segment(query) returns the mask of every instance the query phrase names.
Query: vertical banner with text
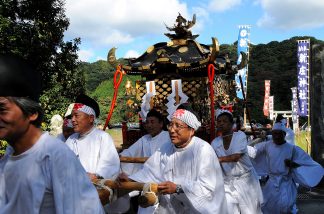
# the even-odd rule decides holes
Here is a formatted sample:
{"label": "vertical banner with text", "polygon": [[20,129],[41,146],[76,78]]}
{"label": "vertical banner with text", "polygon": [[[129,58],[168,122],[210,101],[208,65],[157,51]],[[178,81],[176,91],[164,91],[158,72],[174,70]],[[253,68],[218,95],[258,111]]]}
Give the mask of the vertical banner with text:
{"label": "vertical banner with text", "polygon": [[298,47],[297,54],[298,58],[297,67],[298,89],[297,87],[298,101],[298,115],[301,116],[308,116],[308,102],[309,96],[308,85],[309,81],[308,77],[309,69],[309,59],[310,41],[308,40],[298,40]]}
{"label": "vertical banner with text", "polygon": [[[242,58],[241,52],[243,52],[247,54],[248,56],[249,49],[248,51],[249,45],[249,40],[250,30],[250,26],[248,25],[241,25],[243,26],[239,26],[238,45],[237,43],[238,58],[237,63],[238,64],[241,62]],[[236,91],[237,97],[241,99],[243,99],[243,95],[241,85],[240,83],[239,76],[240,75],[242,79],[244,90],[245,93],[246,91],[247,83],[247,79],[248,67],[246,67],[242,69],[238,71],[239,72],[235,75],[236,87],[237,85]]]}
{"label": "vertical banner with text", "polygon": [[298,102],[297,91],[297,87],[293,87],[292,89],[291,87],[292,93],[292,119],[294,131],[296,132],[298,128]]}
{"label": "vertical banner with text", "polygon": [[269,119],[272,120],[274,119],[274,96],[270,96],[269,99]]}
{"label": "vertical banner with text", "polygon": [[265,92],[264,103],[263,110],[264,116],[268,117],[269,115],[269,104],[270,88],[270,80],[265,80]]}

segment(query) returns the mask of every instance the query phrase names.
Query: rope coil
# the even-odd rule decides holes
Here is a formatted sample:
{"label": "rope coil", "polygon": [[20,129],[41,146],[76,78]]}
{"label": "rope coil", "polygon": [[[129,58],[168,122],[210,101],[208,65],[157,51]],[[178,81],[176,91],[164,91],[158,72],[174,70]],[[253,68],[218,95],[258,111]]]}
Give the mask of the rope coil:
{"label": "rope coil", "polygon": [[[100,198],[103,205],[109,203],[111,203],[112,202],[114,193],[112,189],[105,185],[105,181],[108,179],[101,179],[101,180],[94,182],[93,183],[99,193],[99,195]],[[106,196],[106,195],[105,193],[105,197],[100,197],[101,196],[103,196],[103,194],[100,194],[100,190],[105,190],[109,192],[109,194],[108,201],[105,200]]]}
{"label": "rope coil", "polygon": [[123,76],[122,67],[121,65],[118,65],[116,71],[114,75],[114,93],[109,112],[107,116],[107,118],[104,126],[103,128],[104,132],[105,130],[108,125],[112,115],[113,111],[115,107],[117,97],[118,93],[118,89],[122,81]]}
{"label": "rope coil", "polygon": [[157,204],[158,202],[158,198],[156,194],[152,190],[151,183],[145,183],[143,187],[143,191],[142,192],[140,197],[139,195],[138,201],[140,206],[144,208],[151,206],[153,206]]}

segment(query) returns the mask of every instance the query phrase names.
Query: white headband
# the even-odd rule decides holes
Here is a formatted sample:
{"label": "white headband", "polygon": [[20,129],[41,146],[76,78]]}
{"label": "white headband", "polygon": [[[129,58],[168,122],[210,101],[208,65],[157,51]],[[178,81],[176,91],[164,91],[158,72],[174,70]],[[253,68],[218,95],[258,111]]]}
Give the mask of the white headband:
{"label": "white headband", "polygon": [[88,106],[81,103],[74,103],[73,110],[75,110],[80,111],[89,115],[93,115],[95,118],[96,116],[94,109]]}
{"label": "white headband", "polygon": [[282,119],[280,122],[285,125],[287,124],[287,120],[286,119]]}
{"label": "white headband", "polygon": [[68,107],[66,112],[64,116],[65,117],[67,117],[71,115],[72,114],[73,106],[74,108],[74,103],[71,103]]}
{"label": "white headband", "polygon": [[279,130],[285,132],[286,132],[286,130],[284,124],[280,123],[282,122],[278,122],[274,124],[272,130]]}
{"label": "white headband", "polygon": [[63,123],[63,127],[72,128],[73,128],[72,119],[65,118]]}
{"label": "white headband", "polygon": [[233,116],[232,113],[230,111],[223,109],[217,109],[216,112],[216,120],[221,114],[226,113],[230,114],[233,118]]}
{"label": "white headband", "polygon": [[185,123],[189,126],[195,130],[199,130],[198,129],[201,125],[201,124],[198,120],[196,116],[191,112],[187,110],[181,109],[177,109],[173,114],[171,119],[174,118],[178,119]]}

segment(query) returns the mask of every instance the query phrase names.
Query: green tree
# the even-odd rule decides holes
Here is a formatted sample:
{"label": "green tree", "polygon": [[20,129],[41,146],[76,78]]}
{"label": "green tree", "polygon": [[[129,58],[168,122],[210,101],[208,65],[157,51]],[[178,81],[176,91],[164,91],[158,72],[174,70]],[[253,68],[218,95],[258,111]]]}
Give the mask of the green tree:
{"label": "green tree", "polygon": [[93,63],[82,62],[79,67],[85,75],[85,86],[87,93],[90,93],[96,89],[100,84],[100,83],[113,77],[115,70],[114,68],[105,61],[103,60],[99,60]]}
{"label": "green tree", "polygon": [[7,142],[2,140],[0,140],[0,158],[5,154],[5,150],[7,146]]}
{"label": "green tree", "polygon": [[42,96],[40,100],[46,112],[46,123],[53,114],[58,113],[63,114],[68,104],[74,99],[76,95],[84,91],[84,79],[82,71],[76,68],[79,64],[77,55],[78,45],[81,43],[79,38],[69,41],[63,41],[64,33],[69,25],[69,20],[65,15],[64,4],[64,0],[2,0],[0,4],[0,53],[9,53],[21,56],[33,64],[42,77]]}

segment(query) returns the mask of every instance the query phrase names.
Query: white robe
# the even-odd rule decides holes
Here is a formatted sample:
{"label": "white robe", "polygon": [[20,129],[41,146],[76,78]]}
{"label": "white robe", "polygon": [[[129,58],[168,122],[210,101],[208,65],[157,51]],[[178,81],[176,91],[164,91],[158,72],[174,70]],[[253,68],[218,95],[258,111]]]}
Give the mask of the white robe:
{"label": "white robe", "polygon": [[225,191],[228,205],[228,209],[229,213],[256,214],[261,213],[262,193],[261,188],[252,164],[248,155],[247,150],[247,140],[246,136],[243,132],[239,131],[233,133],[231,143],[228,149],[226,151],[223,145],[223,137],[218,137],[213,140],[211,144],[215,151],[218,157],[222,157],[227,156],[234,154],[243,154],[238,162],[227,162],[221,163],[224,175],[224,179]]}
{"label": "white robe", "polygon": [[5,156],[0,161],[0,214],[27,213],[38,213],[42,214],[61,213],[104,213],[96,190],[94,186],[90,181],[83,168],[78,160],[68,147],[47,133],[43,133],[35,145],[20,155],[12,156],[13,152],[13,148],[8,146]]}
{"label": "white robe", "polygon": [[70,136],[66,142],[66,143],[70,148],[78,157],[82,165],[87,172],[97,174],[107,179],[115,179],[118,175],[120,167],[120,163],[118,154],[114,145],[113,140],[109,134],[99,129],[93,128],[86,136],[80,137],[78,133],[75,133]]}
{"label": "white robe", "polygon": [[285,130],[286,134],[285,139],[287,143],[289,143],[293,145],[295,145],[295,134],[293,130],[289,128],[286,127]]}
{"label": "white robe", "polygon": [[[304,186],[311,187],[317,185],[322,178],[324,172],[322,166],[311,159],[311,157],[300,148],[289,143],[285,143],[281,145],[277,145],[271,141],[268,141],[255,145],[255,156],[260,163],[256,169],[258,171],[269,176],[269,179],[262,188],[264,199],[264,203],[262,210],[264,214],[286,213],[293,212],[293,206],[294,206],[297,194],[296,182]],[[296,163],[302,166],[292,169],[286,168],[284,161],[286,158]]]}
{"label": "white robe", "polygon": [[212,148],[208,143],[197,137],[193,137],[192,141],[184,148],[176,148],[171,142],[166,144],[152,155],[144,165],[144,168],[129,177],[135,181],[147,183],[149,182],[158,183],[170,181],[181,185],[184,192],[179,194],[159,195],[159,206],[155,213],[199,213],[226,214],[227,210],[223,179],[220,165],[215,153]]}
{"label": "white robe", "polygon": [[[152,136],[148,134],[143,136],[127,149],[123,150],[120,154],[121,156],[138,157],[150,157],[154,152],[158,150],[165,144],[170,142],[170,137],[168,132],[166,131],[161,131],[157,136],[153,137]],[[143,167],[143,164],[131,163],[122,163],[121,167],[122,171],[128,175],[134,174],[136,172]]]}
{"label": "white robe", "polygon": [[[124,150],[120,153],[121,156],[136,157],[150,157],[153,153],[161,148],[165,144],[170,142],[170,137],[168,131],[162,131],[154,137],[148,134],[143,136],[128,148]],[[122,213],[127,212],[130,206],[130,200],[131,196],[129,195],[136,196],[141,193],[138,191],[132,191],[132,192],[123,196],[119,198],[111,204],[106,207],[105,208],[108,213],[115,213],[120,212]],[[121,163],[121,170],[128,175],[134,174],[134,173],[143,168],[144,164],[138,163]],[[152,213],[157,206],[151,207],[145,208],[139,207],[138,213],[142,214],[147,213]]]}
{"label": "white robe", "polygon": [[64,136],[63,133],[60,133],[59,136],[58,134],[56,138],[63,142],[65,142],[67,140]]}

